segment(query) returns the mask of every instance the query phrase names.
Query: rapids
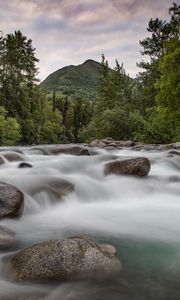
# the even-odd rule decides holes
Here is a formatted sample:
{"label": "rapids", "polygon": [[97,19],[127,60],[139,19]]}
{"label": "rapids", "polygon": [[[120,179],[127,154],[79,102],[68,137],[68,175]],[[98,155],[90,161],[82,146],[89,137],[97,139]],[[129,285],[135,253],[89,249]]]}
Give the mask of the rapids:
{"label": "rapids", "polygon": [[[98,154],[93,156],[53,155],[43,155],[41,151],[23,147],[19,148],[25,161],[31,164],[33,168],[18,168],[19,162],[6,162],[0,168],[0,181],[12,184],[19,188],[25,195],[25,205],[22,217],[18,219],[2,219],[0,224],[15,232],[18,243],[15,248],[8,251],[0,250],[0,300],[9,299],[31,300],[35,294],[40,296],[36,299],[57,300],[146,300],[176,300],[180,299],[180,182],[172,179],[176,176],[180,176],[180,156],[176,155],[170,156],[167,152],[149,151],[135,151],[126,149],[112,151],[98,150]],[[118,256],[122,264],[123,269],[120,277],[107,282],[66,282],[61,284],[56,282],[36,283],[17,283],[11,278],[7,259],[16,251],[30,245],[43,241],[53,239],[59,239],[82,234],[89,236],[98,241],[114,244],[118,250]],[[149,158],[151,165],[149,176],[143,178],[132,176],[118,176],[112,175],[105,177],[103,173],[103,169],[106,162],[112,160],[112,155],[116,155],[121,159],[129,157],[137,157],[141,156]],[[74,184],[75,191],[66,195],[62,201],[56,198],[56,195],[46,191],[40,191],[32,196],[31,191],[49,178],[53,179],[62,178]]]}

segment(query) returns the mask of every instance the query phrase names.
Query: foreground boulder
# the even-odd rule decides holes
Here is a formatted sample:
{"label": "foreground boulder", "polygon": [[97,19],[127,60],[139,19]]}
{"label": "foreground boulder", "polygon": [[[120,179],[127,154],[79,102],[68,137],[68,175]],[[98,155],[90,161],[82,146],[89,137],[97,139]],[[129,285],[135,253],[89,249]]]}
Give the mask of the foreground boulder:
{"label": "foreground boulder", "polygon": [[21,251],[12,258],[11,263],[14,270],[16,279],[21,280],[47,280],[54,279],[62,281],[67,280],[87,279],[94,278],[104,278],[120,271],[121,269],[121,263],[115,255],[114,248],[110,246],[98,244],[93,240],[83,237],[74,237],[64,240],[52,240],[28,247]]}
{"label": "foreground boulder", "polygon": [[150,170],[150,163],[148,159],[143,157],[137,157],[139,158],[126,159],[126,160],[110,162],[105,165],[105,169],[104,171],[105,175],[115,174],[117,175],[124,174],[142,176],[147,176]]}
{"label": "foreground boulder", "polygon": [[0,225],[0,249],[8,248],[14,246],[16,242],[15,237],[15,233],[11,231],[3,226]]}
{"label": "foreground boulder", "polygon": [[21,191],[16,188],[16,187],[9,184],[0,182],[0,218],[11,217],[16,217],[21,215],[22,213],[24,201],[24,197]]}

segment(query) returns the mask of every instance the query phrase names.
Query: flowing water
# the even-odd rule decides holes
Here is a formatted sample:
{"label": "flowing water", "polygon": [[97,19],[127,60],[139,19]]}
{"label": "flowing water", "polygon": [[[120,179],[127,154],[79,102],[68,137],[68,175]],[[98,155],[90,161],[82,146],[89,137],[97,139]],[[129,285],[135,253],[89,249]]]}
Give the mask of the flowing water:
{"label": "flowing water", "polygon": [[[25,205],[22,217],[18,219],[2,219],[0,224],[15,232],[18,244],[14,250],[0,252],[0,299],[23,295],[22,299],[34,299],[32,295],[44,295],[43,299],[54,300],[144,300],[148,299],[155,300],[180,300],[180,182],[172,179],[180,175],[180,155],[170,155],[166,152],[138,152],[126,149],[109,152],[100,149],[97,155],[91,156],[55,155],[43,155],[41,151],[22,148],[24,160],[33,165],[33,168],[18,169],[19,162],[6,162],[0,169],[0,181],[12,184],[22,190],[25,196]],[[120,277],[106,282],[87,282],[43,283],[18,283],[12,280],[8,272],[8,257],[12,255],[18,250],[41,241],[53,239],[61,239],[80,234],[84,234],[98,241],[114,244],[117,248],[117,254],[122,263],[122,272]],[[104,176],[103,171],[105,163],[112,159],[112,154],[122,158],[143,156],[149,158],[151,163],[151,169],[149,175],[143,178],[132,176]],[[40,191],[32,196],[31,191],[38,186],[42,186],[45,180],[55,180],[62,177],[75,185],[75,191],[65,196],[63,201],[58,199],[56,195],[46,191]]]}

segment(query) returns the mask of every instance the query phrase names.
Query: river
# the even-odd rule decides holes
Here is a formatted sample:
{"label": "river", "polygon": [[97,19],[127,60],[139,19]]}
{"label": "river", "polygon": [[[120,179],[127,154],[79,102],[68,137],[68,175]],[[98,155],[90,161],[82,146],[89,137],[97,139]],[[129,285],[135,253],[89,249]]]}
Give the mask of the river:
{"label": "river", "polygon": [[[44,155],[41,151],[30,148],[20,147],[24,161],[32,164],[33,168],[18,168],[19,161],[7,162],[0,167],[0,182],[6,182],[19,188],[25,194],[25,204],[22,217],[18,219],[2,219],[0,224],[15,232],[18,243],[14,249],[0,251],[0,299],[35,299],[34,295],[40,297],[36,299],[57,300],[164,300],[180,300],[180,184],[179,180],[180,172],[180,155],[168,155],[168,151],[136,151],[125,149],[112,151],[98,150],[97,155],[90,156],[58,155]],[[104,282],[89,282],[91,281],[56,283],[37,283],[15,282],[8,273],[8,258],[18,250],[45,240],[60,239],[82,234],[101,242],[111,243],[117,247],[117,254],[122,264],[121,277]],[[151,163],[151,170],[147,177],[104,175],[103,171],[105,163],[112,159],[112,154],[122,158],[143,156],[148,158]],[[49,179],[63,178],[74,184],[75,191],[64,196],[63,200],[56,199],[56,195],[45,191],[39,191],[32,197],[31,190],[43,184],[44,180]]]}

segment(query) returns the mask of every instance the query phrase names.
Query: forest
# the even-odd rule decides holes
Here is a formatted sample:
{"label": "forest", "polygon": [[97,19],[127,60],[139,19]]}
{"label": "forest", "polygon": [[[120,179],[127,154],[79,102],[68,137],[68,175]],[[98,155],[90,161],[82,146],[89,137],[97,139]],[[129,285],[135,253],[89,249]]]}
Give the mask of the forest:
{"label": "forest", "polygon": [[147,58],[138,63],[139,72],[136,78],[132,79],[126,72],[123,65],[115,59],[115,69],[111,69],[104,54],[102,54],[96,97],[91,99],[77,93],[73,95],[65,94],[59,95],[55,89],[50,96],[39,86],[38,77],[38,62],[32,42],[18,30],[0,37],[0,145],[20,145],[89,142],[93,140],[108,137],[121,140],[130,140],[148,143],[168,143],[180,140],[180,10],[180,6],[174,3],[169,9],[169,21],[161,20],[157,18],[150,20],[147,28],[148,36],[140,41],[142,56]]}

